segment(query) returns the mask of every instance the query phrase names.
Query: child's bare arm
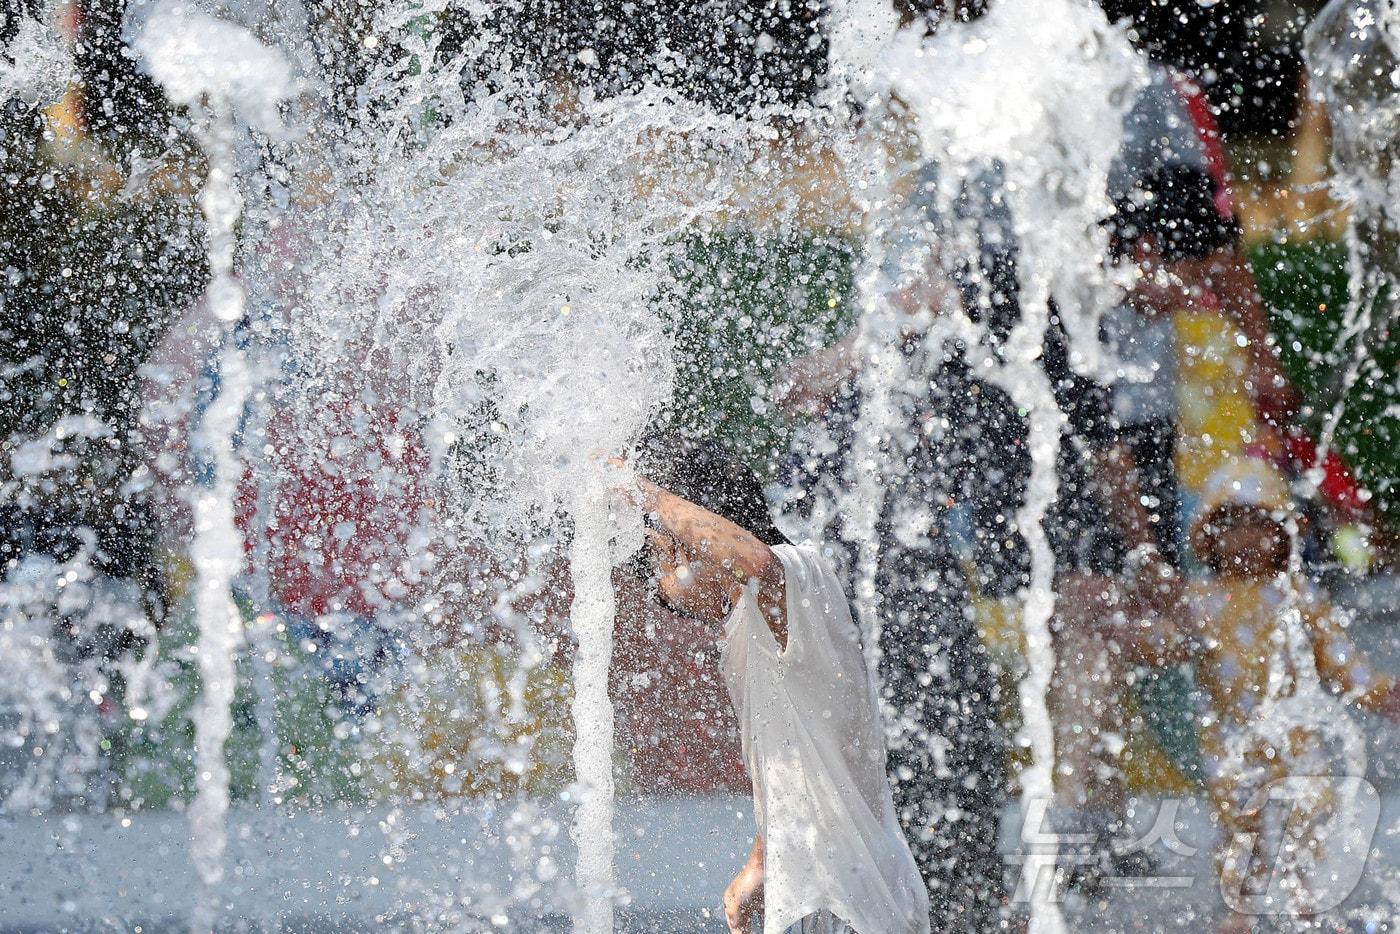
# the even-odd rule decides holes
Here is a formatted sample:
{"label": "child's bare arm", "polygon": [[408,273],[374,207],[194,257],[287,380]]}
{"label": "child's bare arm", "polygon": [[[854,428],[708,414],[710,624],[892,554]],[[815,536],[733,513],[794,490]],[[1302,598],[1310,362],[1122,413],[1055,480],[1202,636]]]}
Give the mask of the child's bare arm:
{"label": "child's bare arm", "polygon": [[1370,658],[1360,650],[1333,618],[1327,607],[1309,608],[1304,609],[1303,617],[1310,631],[1314,658],[1319,677],[1330,690],[1352,698],[1358,706],[1395,719],[1400,719],[1400,682],[1377,670]]}
{"label": "child's bare arm", "polygon": [[722,620],[750,582],[758,582],[758,602],[765,619],[780,647],[786,647],[787,623],[784,605],[784,582],[781,562],[768,546],[741,527],[646,480],[639,480],[644,509],[654,525],[648,532],[649,547],[662,553],[671,550],[672,560],[665,562],[677,571],[670,583],[681,590],[691,610],[716,621]]}

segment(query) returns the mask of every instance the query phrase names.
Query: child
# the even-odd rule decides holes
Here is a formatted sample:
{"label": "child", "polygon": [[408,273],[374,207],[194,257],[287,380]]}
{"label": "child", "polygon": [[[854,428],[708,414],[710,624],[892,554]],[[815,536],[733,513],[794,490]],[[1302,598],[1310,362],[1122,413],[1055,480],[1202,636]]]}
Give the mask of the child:
{"label": "child", "polygon": [[[1291,775],[1337,775],[1338,769],[1313,761],[1325,755],[1325,731],[1316,725],[1337,719],[1325,709],[1336,702],[1324,695],[1306,696],[1318,686],[1350,703],[1395,717],[1400,714],[1400,690],[1395,681],[1377,673],[1349,641],[1323,599],[1303,582],[1288,579],[1290,545],[1285,523],[1292,507],[1288,489],[1279,474],[1263,460],[1241,458],[1227,462],[1209,480],[1190,528],[1192,549],[1211,574],[1186,589],[1186,642],[1196,661],[1196,679],[1206,707],[1200,737],[1213,813],[1220,826],[1222,847],[1218,854],[1224,892],[1242,893],[1255,854],[1226,855],[1238,833],[1261,834],[1263,818],[1257,793],[1271,782]],[[1332,803],[1319,800],[1317,814],[1290,817],[1288,832],[1305,858],[1318,858],[1326,841],[1308,830],[1324,821]],[[1288,624],[1290,600],[1295,601],[1299,625],[1291,652],[1275,635]],[[1296,698],[1306,717],[1285,717],[1285,707],[1270,704],[1270,673],[1274,673],[1273,699]],[[1236,914],[1231,921],[1248,931],[1250,918]],[[1277,871],[1274,866],[1258,866],[1265,872]],[[1307,898],[1305,877],[1300,897]]]}
{"label": "child", "polygon": [[757,831],[750,858],[724,894],[730,934],[749,931],[752,919],[762,917],[765,934],[789,930],[825,934],[926,934],[929,930],[927,892],[897,823],[885,774],[885,756],[874,687],[846,600],[827,553],[815,544],[789,545],[773,524],[756,478],[717,446],[664,435],[646,446],[639,463],[641,496],[648,526],[646,552],[654,571],[659,599],[673,609],[722,627],[721,668],[739,721],[744,758],[752,782]]}

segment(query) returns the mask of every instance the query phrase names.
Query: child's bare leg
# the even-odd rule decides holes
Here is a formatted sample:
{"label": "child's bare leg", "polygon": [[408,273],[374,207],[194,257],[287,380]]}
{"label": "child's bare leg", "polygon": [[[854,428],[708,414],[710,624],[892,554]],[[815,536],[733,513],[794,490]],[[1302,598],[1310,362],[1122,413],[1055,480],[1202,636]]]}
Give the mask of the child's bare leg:
{"label": "child's bare leg", "polygon": [[[1218,839],[1214,861],[1221,892],[1244,894],[1253,890],[1260,880],[1261,862],[1257,846],[1262,837],[1262,828],[1258,814],[1244,814],[1241,807],[1241,796],[1243,792],[1232,776],[1214,778],[1208,785],[1212,821],[1217,825]],[[1254,929],[1256,917],[1233,910],[1229,905],[1224,905],[1218,932],[1222,934],[1246,934]],[[1246,846],[1245,840],[1253,840],[1252,844]]]}

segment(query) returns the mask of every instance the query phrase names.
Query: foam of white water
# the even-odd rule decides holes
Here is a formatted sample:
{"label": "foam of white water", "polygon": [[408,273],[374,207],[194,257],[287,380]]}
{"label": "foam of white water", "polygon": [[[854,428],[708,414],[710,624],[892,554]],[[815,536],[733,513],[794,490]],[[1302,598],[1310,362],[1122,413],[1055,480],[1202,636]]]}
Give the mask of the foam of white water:
{"label": "foam of white water", "polygon": [[831,65],[829,77],[834,87],[861,97],[873,86],[878,86],[877,74],[881,66],[880,57],[885,47],[898,31],[899,23],[894,7],[888,0],[838,0],[828,5],[827,16],[829,43],[828,57]]}
{"label": "foam of white water", "polygon": [[227,114],[211,114],[200,135],[210,166],[200,198],[208,227],[210,274],[208,298],[214,318],[223,324],[219,362],[219,390],[205,414],[201,434],[204,448],[213,462],[213,483],[191,491],[194,537],[190,552],[195,571],[195,606],[200,632],[196,648],[201,687],[195,722],[195,797],[189,809],[192,840],[191,853],[203,890],[190,924],[195,934],[211,930],[218,920],[219,887],[224,875],[223,858],[227,840],[226,816],[229,802],[229,775],[224,746],[232,730],[232,705],[236,681],[235,655],[244,640],[241,614],[233,599],[232,586],[243,564],[243,538],[234,518],[234,501],[243,470],[233,441],[252,385],[247,361],[235,342],[233,327],[243,316],[243,293],[233,274],[236,226],[243,202],[236,189],[232,161],[234,125]]}
{"label": "foam of white water", "polygon": [[294,94],[293,71],[283,56],[260,41],[244,27],[199,10],[195,4],[163,0],[148,8],[136,4],[126,26],[133,47],[144,67],[174,103],[193,107],[216,98],[240,123],[268,132],[281,126],[280,105]]}
{"label": "foam of white water", "polygon": [[[1116,303],[1120,282],[1106,269],[1107,235],[1100,222],[1112,212],[1107,183],[1109,168],[1121,145],[1124,118],[1147,79],[1146,62],[1131,46],[1122,30],[1110,25],[1097,5],[1077,0],[1004,0],[974,23],[945,28],[929,42],[908,29],[899,35],[881,60],[890,83],[917,114],[917,130],[925,152],[938,155],[944,171],[959,179],[997,162],[1005,169],[1007,195],[1021,250],[1021,279],[1030,289],[1053,296],[1071,340],[1071,363],[1077,371],[1108,381],[1112,378],[1099,341],[1099,316]],[[945,185],[944,196],[952,198],[957,186]]]}

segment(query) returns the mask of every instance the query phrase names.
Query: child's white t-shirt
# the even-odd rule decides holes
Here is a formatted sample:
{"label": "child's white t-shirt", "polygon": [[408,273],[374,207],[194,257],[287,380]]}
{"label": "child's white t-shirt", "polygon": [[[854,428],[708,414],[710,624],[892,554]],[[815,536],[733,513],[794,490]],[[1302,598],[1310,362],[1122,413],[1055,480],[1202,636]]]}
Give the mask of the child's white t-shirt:
{"label": "child's white t-shirt", "polygon": [[846,598],[829,559],[813,544],[774,547],[785,574],[787,645],[782,651],[759,610],[754,588],[748,588],[726,623],[721,666],[739,723],[745,761],[751,777],[758,830],[765,840],[764,933],[776,934],[823,908],[864,934],[924,934],[930,930],[927,892],[896,818],[885,771],[885,754],[874,683],[869,673]]}

